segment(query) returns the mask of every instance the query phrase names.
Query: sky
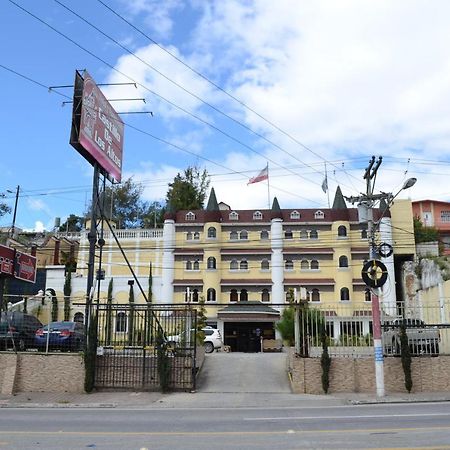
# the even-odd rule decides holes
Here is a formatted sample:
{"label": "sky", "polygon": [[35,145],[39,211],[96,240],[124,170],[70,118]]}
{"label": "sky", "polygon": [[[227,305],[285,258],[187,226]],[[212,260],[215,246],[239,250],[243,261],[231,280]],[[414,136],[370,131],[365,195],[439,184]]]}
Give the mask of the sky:
{"label": "sky", "polygon": [[[378,0],[253,1],[249,0],[76,0],[4,0],[0,2],[0,78],[2,89],[0,107],[0,191],[13,209],[18,185],[16,227],[32,230],[52,230],[56,219],[85,212],[91,196],[93,168],[69,143],[71,114],[72,87],[47,89],[54,86],[73,85],[76,70],[86,69],[98,83],[137,83],[101,87],[107,99],[120,99],[112,104],[125,122],[122,178],[142,184],[144,200],[163,201],[172,178],[191,165],[207,169],[218,200],[227,203],[233,209],[265,209],[276,195],[282,208],[327,208],[338,185],[347,197],[365,192],[364,171],[372,155],[383,157],[374,190],[397,193],[407,178],[417,177],[417,185],[399,194],[398,198],[450,200],[450,26],[450,1]],[[248,185],[248,180],[269,164],[269,181]],[[0,226],[11,226],[12,213],[0,218]],[[321,187],[326,173],[329,189],[325,194]]]}

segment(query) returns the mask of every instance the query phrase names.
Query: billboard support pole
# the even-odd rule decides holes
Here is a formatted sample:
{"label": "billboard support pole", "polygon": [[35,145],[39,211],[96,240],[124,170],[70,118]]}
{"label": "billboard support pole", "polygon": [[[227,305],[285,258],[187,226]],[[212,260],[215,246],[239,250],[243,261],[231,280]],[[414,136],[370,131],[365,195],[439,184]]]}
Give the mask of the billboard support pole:
{"label": "billboard support pole", "polygon": [[87,325],[89,321],[90,308],[92,300],[92,295],[91,293],[94,283],[95,248],[97,239],[97,229],[96,231],[97,215],[98,192],[99,184],[99,168],[98,164],[94,164],[93,184],[90,221],[90,229],[88,235],[89,246],[88,269],[87,282],[86,295],[85,324]]}

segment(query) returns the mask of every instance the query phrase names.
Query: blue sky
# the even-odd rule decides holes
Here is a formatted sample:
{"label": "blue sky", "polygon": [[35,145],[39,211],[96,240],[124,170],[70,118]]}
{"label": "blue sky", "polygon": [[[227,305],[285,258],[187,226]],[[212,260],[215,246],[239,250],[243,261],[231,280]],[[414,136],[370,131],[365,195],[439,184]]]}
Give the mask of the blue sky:
{"label": "blue sky", "polygon": [[[247,181],[269,163],[270,197],[277,196],[281,207],[327,207],[328,199],[321,189],[326,161],[331,195],[339,183],[345,195],[355,195],[366,189],[361,176],[372,154],[384,156],[376,186],[379,190],[396,192],[407,177],[418,177],[417,185],[400,196],[450,200],[449,176],[450,172],[450,31],[448,24],[450,5],[447,1],[371,1],[367,0],[323,1],[207,1],[99,0],[3,0],[0,5],[0,78],[3,90],[0,105],[0,192],[7,192],[7,202],[13,207],[16,185],[21,188],[16,225],[27,229],[52,229],[54,218],[83,213],[91,193],[92,168],[69,144],[71,105],[61,106],[64,97],[17,76],[11,70],[47,86],[73,84],[75,69],[87,69],[98,83],[136,81],[139,88],[127,86],[103,88],[107,98],[146,98],[146,104],[141,101],[114,103],[118,111],[153,111],[153,117],[145,114],[123,115],[126,126],[122,176],[143,184],[146,200],[162,200],[173,177],[191,164],[207,168],[218,198],[236,208],[267,208],[267,183],[247,185]],[[102,34],[60,5],[65,5],[101,30]],[[10,226],[12,215],[0,217],[0,226]],[[48,24],[47,26],[15,5],[19,5]],[[130,26],[105,7],[102,2],[135,27]],[[61,94],[71,97],[71,89],[59,89]]]}

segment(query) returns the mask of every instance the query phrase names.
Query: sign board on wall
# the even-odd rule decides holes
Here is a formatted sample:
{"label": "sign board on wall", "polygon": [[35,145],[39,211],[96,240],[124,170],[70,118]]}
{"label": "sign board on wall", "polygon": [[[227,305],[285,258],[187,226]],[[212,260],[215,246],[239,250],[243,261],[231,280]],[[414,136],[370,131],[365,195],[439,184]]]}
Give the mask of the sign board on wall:
{"label": "sign board on wall", "polygon": [[14,266],[15,250],[6,246],[0,245],[0,275],[9,276],[13,276],[14,272]]}
{"label": "sign board on wall", "polygon": [[15,249],[0,245],[0,276],[13,277],[20,280],[32,283],[35,283],[36,279],[36,258],[28,254],[16,251]]}
{"label": "sign board on wall", "polygon": [[107,177],[120,183],[121,177],[124,130],[124,124],[117,113],[105,97],[87,71],[81,73],[76,70],[70,144],[92,164],[98,164]]}

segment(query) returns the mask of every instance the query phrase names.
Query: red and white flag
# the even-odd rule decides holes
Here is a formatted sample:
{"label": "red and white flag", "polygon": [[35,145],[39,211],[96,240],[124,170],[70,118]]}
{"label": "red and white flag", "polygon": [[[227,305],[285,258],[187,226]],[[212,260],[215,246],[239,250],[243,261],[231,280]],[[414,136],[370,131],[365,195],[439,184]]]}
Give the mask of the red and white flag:
{"label": "red and white flag", "polygon": [[259,182],[266,180],[268,180],[269,177],[268,172],[268,165],[266,165],[266,167],[262,170],[261,170],[257,176],[250,178],[250,181],[249,179],[248,184],[251,184]]}

